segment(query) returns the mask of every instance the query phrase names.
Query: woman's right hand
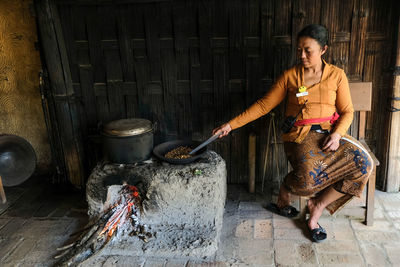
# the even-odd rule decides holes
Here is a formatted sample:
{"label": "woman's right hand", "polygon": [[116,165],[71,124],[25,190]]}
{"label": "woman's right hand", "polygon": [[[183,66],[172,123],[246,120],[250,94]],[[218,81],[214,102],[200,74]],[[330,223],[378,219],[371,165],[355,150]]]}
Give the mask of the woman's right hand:
{"label": "woman's right hand", "polygon": [[229,134],[229,133],[232,129],[229,123],[226,123],[214,129],[212,133],[213,133],[213,135],[220,133],[222,134],[218,137],[221,138]]}

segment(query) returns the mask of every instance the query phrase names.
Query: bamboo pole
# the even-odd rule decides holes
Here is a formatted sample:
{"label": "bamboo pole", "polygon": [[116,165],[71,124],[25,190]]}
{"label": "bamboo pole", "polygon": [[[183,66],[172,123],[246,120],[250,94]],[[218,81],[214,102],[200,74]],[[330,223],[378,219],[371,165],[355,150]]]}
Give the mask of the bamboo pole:
{"label": "bamboo pole", "polygon": [[400,122],[400,17],[399,19],[398,25],[397,44],[397,51],[395,67],[393,83],[393,87],[391,104],[392,110],[390,125],[389,147],[388,166],[386,189],[387,192],[398,192],[400,188]]}

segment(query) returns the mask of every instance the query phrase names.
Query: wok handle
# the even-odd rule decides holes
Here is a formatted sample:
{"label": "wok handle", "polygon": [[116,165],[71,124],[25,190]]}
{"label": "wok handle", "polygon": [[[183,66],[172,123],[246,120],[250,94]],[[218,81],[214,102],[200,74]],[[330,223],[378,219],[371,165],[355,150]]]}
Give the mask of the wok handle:
{"label": "wok handle", "polygon": [[219,133],[212,136],[204,142],[202,143],[190,152],[189,155],[192,155],[204,147],[216,140],[222,133],[222,132]]}

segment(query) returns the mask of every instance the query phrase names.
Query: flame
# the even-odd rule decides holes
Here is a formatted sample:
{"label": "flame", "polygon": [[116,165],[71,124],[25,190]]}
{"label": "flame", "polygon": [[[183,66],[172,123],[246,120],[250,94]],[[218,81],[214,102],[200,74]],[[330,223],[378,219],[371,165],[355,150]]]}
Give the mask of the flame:
{"label": "flame", "polygon": [[118,228],[122,226],[125,221],[132,216],[134,211],[136,211],[136,203],[140,203],[140,196],[137,187],[130,185],[125,185],[121,191],[124,195],[125,200],[123,203],[121,200],[110,209],[115,209],[99,235],[99,238],[105,234],[107,235],[107,243]]}

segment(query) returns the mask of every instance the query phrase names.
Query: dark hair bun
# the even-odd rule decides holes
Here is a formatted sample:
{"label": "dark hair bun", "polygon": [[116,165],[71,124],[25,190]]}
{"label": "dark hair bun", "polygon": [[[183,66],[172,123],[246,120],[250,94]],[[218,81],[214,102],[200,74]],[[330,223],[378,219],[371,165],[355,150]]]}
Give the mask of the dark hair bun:
{"label": "dark hair bun", "polygon": [[320,45],[322,47],[329,44],[328,43],[328,31],[324,26],[316,24],[310,24],[302,29],[298,34],[297,36],[297,40],[298,40],[302,37],[309,37],[316,40]]}

